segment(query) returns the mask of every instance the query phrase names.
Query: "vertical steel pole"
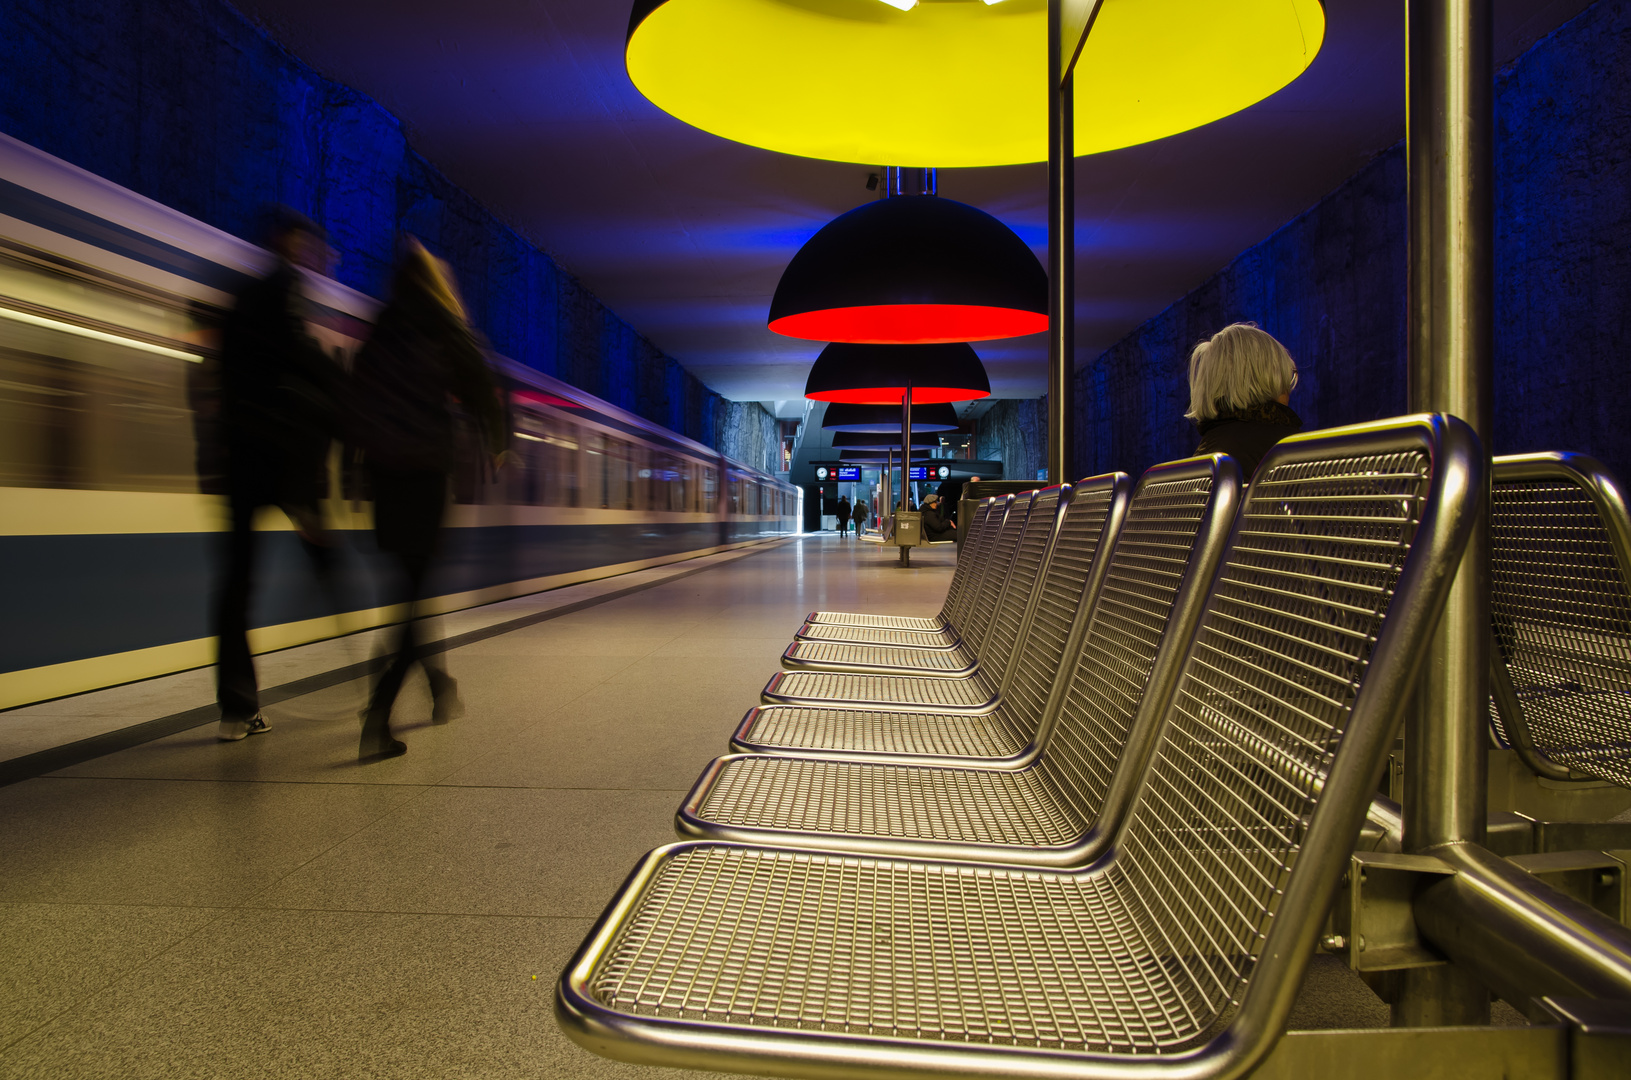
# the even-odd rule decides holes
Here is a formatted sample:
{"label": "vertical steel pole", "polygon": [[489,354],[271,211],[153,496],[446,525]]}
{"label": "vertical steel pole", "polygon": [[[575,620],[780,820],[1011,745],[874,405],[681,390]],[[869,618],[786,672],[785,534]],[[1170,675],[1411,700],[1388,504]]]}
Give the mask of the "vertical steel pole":
{"label": "vertical steel pole", "polygon": [[1049,7],[1049,346],[1049,393],[1047,411],[1048,444],[1047,467],[1050,484],[1068,482],[1073,464],[1074,376],[1074,137],[1073,76],[1065,71],[1061,42],[1064,30],[1061,0],[1050,0]]}
{"label": "vertical steel pole", "polygon": [[[1493,153],[1492,0],[1407,0],[1407,135],[1409,234],[1408,381],[1411,410],[1451,412],[1471,424],[1488,448],[1492,417]],[[1467,550],[1428,653],[1426,668],[1407,721],[1404,844],[1408,852],[1460,841],[1483,842],[1487,831],[1487,761],[1489,610],[1488,510]],[[1490,993],[1463,970],[1447,966],[1402,971],[1392,1013],[1395,1027],[1488,1023]]]}
{"label": "vertical steel pole", "polygon": [[[908,510],[908,494],[910,478],[912,410],[912,386],[909,382],[902,397],[902,482],[901,497],[898,512],[903,513]],[[910,548],[902,544],[899,548],[899,566],[906,567],[910,565]]]}

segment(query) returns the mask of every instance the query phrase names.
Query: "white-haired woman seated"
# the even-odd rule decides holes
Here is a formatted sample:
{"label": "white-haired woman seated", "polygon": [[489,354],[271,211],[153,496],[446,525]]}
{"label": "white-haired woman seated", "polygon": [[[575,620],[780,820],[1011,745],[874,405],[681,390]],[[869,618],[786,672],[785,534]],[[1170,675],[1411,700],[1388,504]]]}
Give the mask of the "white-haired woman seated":
{"label": "white-haired woman seated", "polygon": [[1196,424],[1202,437],[1196,454],[1228,453],[1240,464],[1245,478],[1250,479],[1268,450],[1278,441],[1302,430],[1302,421],[1289,406],[1289,398],[1298,381],[1297,366],[1283,344],[1252,322],[1231,324],[1194,348],[1189,363],[1190,409],[1185,415]]}

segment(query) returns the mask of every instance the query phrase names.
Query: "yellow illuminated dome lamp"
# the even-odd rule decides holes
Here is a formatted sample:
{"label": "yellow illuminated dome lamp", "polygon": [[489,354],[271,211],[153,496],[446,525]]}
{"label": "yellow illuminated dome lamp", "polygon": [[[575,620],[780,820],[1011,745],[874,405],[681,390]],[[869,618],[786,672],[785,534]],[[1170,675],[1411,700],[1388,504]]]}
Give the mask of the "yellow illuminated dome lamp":
{"label": "yellow illuminated dome lamp", "polygon": [[[635,0],[626,41],[626,67],[635,86],[658,107],[690,125],[737,142],[790,154],[837,161],[922,167],[959,167],[1015,164],[1047,160],[1047,0],[672,0]],[[1075,69],[1075,153],[1081,156],[1138,144],[1198,127],[1241,110],[1287,86],[1310,65],[1323,43],[1326,22],[1320,0],[1104,0]]]}

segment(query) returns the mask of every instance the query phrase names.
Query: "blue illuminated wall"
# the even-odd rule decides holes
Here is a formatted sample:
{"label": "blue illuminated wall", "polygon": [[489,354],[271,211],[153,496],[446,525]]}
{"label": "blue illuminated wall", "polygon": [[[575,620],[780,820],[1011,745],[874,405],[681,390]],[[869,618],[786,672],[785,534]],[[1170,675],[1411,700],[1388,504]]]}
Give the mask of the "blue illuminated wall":
{"label": "blue illuminated wall", "polygon": [[779,453],[775,420],[758,404],[725,401],[621,320],[553,260],[507,227],[410,148],[398,120],[368,97],[321,77],[219,0],[6,0],[0,24],[0,131],[228,232],[253,238],[260,208],[275,201],[303,210],[327,227],[341,258],[336,277],[365,292],[381,296],[399,231],[411,232],[454,265],[474,320],[500,352],[752,465],[774,471]]}
{"label": "blue illuminated wall", "polygon": [[[1626,375],[1631,317],[1631,2],[1601,0],[1536,45],[1497,78],[1495,369],[1495,453],[1564,448],[1591,453],[1631,481],[1631,416]],[[1132,471],[1190,453],[1198,438],[1182,415],[1187,407],[1186,362],[1192,344],[1234,320],[1254,320],[1284,341],[1298,362],[1302,381],[1292,403],[1311,429],[1405,412],[1406,180],[1402,145],[1384,151],[1334,192],[1081,369],[1076,382],[1077,476],[1118,468]]]}

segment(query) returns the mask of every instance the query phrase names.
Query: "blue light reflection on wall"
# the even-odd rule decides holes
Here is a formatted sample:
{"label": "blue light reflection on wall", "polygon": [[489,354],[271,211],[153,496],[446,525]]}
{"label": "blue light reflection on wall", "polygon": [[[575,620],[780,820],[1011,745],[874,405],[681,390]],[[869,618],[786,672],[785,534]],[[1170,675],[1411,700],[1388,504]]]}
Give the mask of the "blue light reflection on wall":
{"label": "blue light reflection on wall", "polygon": [[[1631,125],[1631,2],[1602,0],[1534,46],[1497,80],[1494,453],[1558,449],[1593,453],[1623,479],[1631,479],[1631,398],[1625,391],[1626,354],[1631,328]],[[1284,341],[1298,361],[1302,381],[1292,403],[1311,429],[1405,412],[1406,257],[1405,170],[1402,145],[1384,151],[1330,195],[1085,366],[1076,376],[1077,475],[1117,468],[1133,470],[1190,453],[1197,437],[1182,415],[1187,406],[1186,357],[1194,343],[1235,320],[1254,320]]]}
{"label": "blue light reflection on wall", "polygon": [[260,212],[269,202],[291,205],[324,224],[340,257],[336,278],[376,297],[384,292],[399,232],[412,232],[453,265],[474,320],[498,351],[752,464],[774,469],[779,452],[775,421],[757,405],[728,404],[639,335],[573,279],[410,149],[397,119],[367,96],[321,77],[292,57],[220,0],[182,0],[160,5],[128,0],[17,0],[7,5],[0,54],[0,130],[155,200],[238,236],[255,237]]}

